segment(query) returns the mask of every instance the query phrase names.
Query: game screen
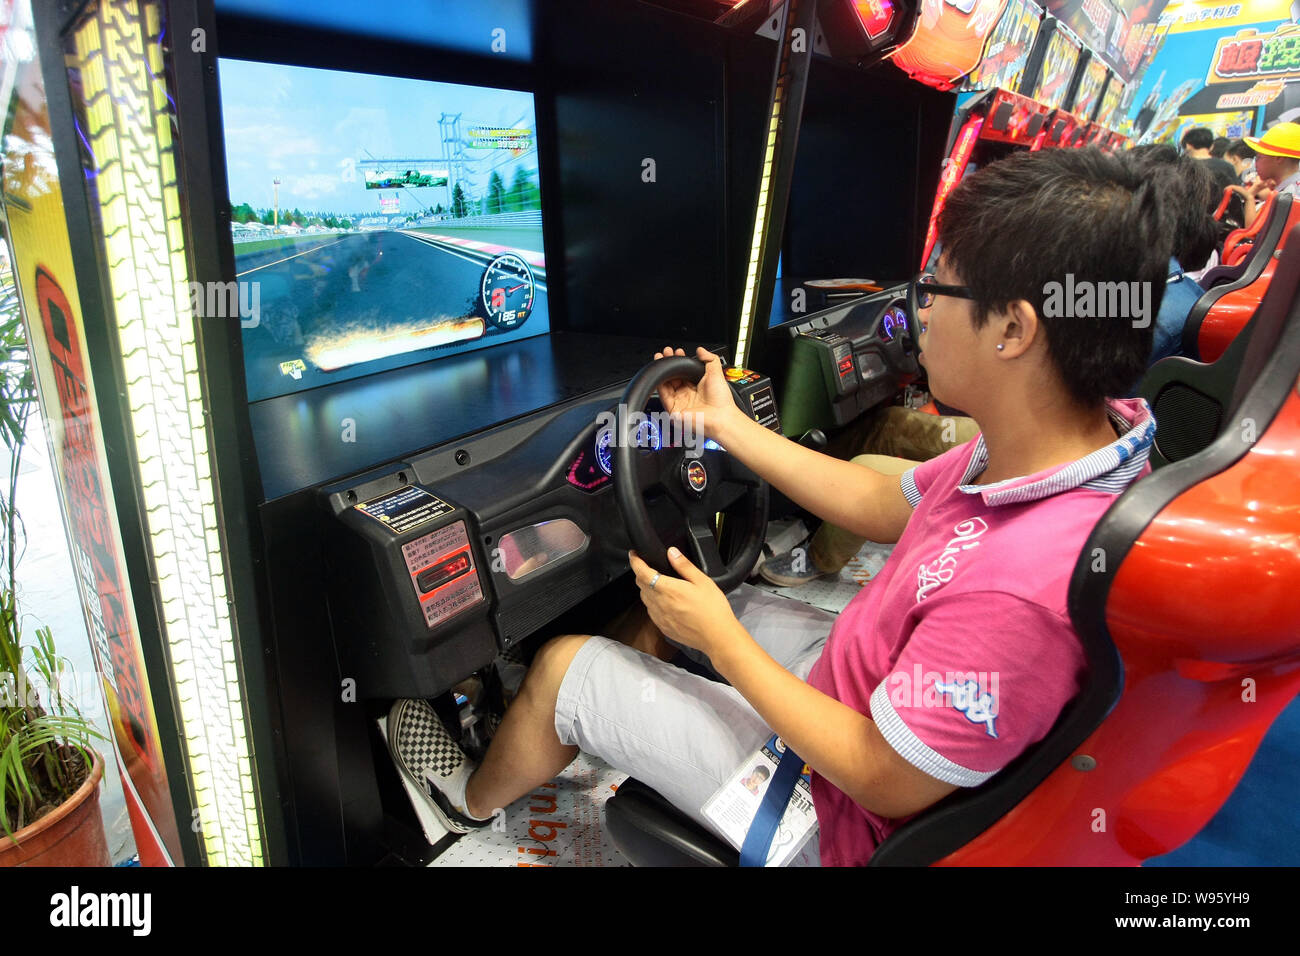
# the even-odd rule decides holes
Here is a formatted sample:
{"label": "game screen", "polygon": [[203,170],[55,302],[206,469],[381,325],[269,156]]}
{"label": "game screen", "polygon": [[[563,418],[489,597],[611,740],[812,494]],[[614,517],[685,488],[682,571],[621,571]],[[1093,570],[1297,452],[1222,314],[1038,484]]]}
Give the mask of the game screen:
{"label": "game screen", "polygon": [[1096,120],[1099,124],[1108,128],[1114,129],[1112,122],[1124,91],[1125,85],[1117,76],[1112,75],[1110,82],[1103,96]]}
{"label": "game screen", "polygon": [[1073,113],[1085,121],[1089,121],[1106,79],[1108,70],[1103,60],[1095,57],[1089,61],[1080,82],[1079,87],[1075,100]]}
{"label": "game screen", "polygon": [[222,58],[220,68],[231,220],[248,396],[253,401],[544,333],[549,329],[534,101],[531,93]]}
{"label": "game screen", "polygon": [[1070,36],[1063,25],[1059,25],[1050,38],[1044,56],[1041,72],[1033,93],[1032,98],[1053,108],[1059,107],[1067,92],[1081,52],[1081,45]]}
{"label": "game screen", "polygon": [[1028,58],[1037,35],[1042,18],[1042,10],[1029,0],[1009,0],[1005,10],[986,45],[983,59],[965,81],[965,90],[1000,88],[1018,92]]}

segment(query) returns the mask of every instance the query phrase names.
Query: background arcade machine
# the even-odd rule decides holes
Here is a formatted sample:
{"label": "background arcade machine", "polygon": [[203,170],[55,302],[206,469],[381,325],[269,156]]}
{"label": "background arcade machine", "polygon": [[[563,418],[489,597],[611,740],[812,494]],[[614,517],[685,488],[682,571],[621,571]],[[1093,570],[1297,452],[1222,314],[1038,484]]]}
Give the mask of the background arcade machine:
{"label": "background arcade machine", "polygon": [[[1011,4],[984,3],[965,10],[946,4],[927,17],[925,7],[915,33],[888,59],[917,82],[913,88],[941,91],[932,101],[953,103],[941,93],[964,87],[942,121],[950,129],[946,147],[940,142],[940,123],[928,118],[922,142],[935,152],[919,155],[918,167],[927,178],[935,173],[929,158],[946,154],[932,202],[915,203],[910,190],[870,210],[873,222],[888,222],[889,229],[846,235],[843,224],[854,220],[826,216],[826,209],[837,200],[830,192],[852,134],[834,126],[831,133],[814,131],[819,114],[816,97],[809,96],[783,243],[782,292],[772,306],[772,327],[765,347],[778,382],[785,434],[797,438],[812,429],[833,433],[879,405],[898,400],[903,389],[921,376],[908,348],[903,283],[913,275],[915,262],[934,259],[934,220],[947,195],[967,172],[1016,148],[1032,148],[1045,129],[1052,107],[1011,91],[1035,85],[1026,70],[1035,49],[1044,63],[1041,47],[1034,46],[1044,14],[1028,0],[1012,0]],[[800,297],[799,283],[826,276],[869,276],[885,290],[802,316],[798,308],[816,300]],[[899,198],[914,204],[900,209]]]}
{"label": "background arcade machine", "polygon": [[1120,122],[1120,105],[1124,96],[1126,85],[1117,74],[1112,72],[1102,94],[1094,124],[1108,131],[1103,143],[1099,144],[1112,150],[1125,149],[1129,144],[1129,138],[1117,129]]}
{"label": "background arcade machine", "polygon": [[[1019,148],[1033,148],[1045,131],[1052,108],[1026,95],[1026,87],[1032,88],[1036,74],[1029,71],[1043,62],[1039,38],[1042,31],[1043,11],[1029,0],[1010,0],[989,39],[982,58],[962,82],[944,151],[943,172],[929,212],[929,224],[920,262],[932,267],[935,256],[935,222],[948,196],[965,175]],[[910,60],[904,59],[900,66],[922,82],[935,82],[934,78],[916,70]]]}
{"label": "background arcade machine", "polygon": [[[1041,70],[1033,94],[1035,99],[1056,106],[1056,111],[1048,120],[1034,148],[1066,147],[1073,148],[1092,145],[1111,150],[1123,147],[1127,140],[1110,127],[1124,85],[1098,52],[1080,46],[1080,42],[1062,22],[1048,19],[1053,31],[1040,48],[1042,56],[1036,67],[1031,64],[1031,70]],[[1064,88],[1059,79],[1067,70],[1073,75]],[[1111,78],[1116,81],[1110,88],[1106,85]],[[1103,105],[1107,120],[1102,122]]]}
{"label": "background arcade machine", "polygon": [[[735,353],[737,363],[770,373],[781,408],[781,427],[786,436],[818,443],[822,436],[805,436],[811,429],[829,427],[821,366],[790,368],[790,329],[812,319],[822,331],[850,315],[854,305],[815,310],[824,298],[804,282],[831,276],[884,277],[850,282],[854,287],[897,283],[909,275],[922,238],[921,216],[938,174],[937,158],[952,99],[927,87],[909,82],[882,61],[913,34],[918,12],[905,4],[830,1],[818,5],[812,30],[814,49],[802,77],[792,74],[787,85],[783,73],[774,87],[757,215],[742,224],[753,231],[752,254],[741,303]],[[893,395],[915,372],[915,363],[903,349],[905,337],[897,309],[886,318],[884,303],[875,304],[861,334],[886,346],[890,368],[880,367],[875,400]],[[842,371],[834,377],[852,396],[835,417],[855,417],[864,401],[855,371],[851,386]],[[758,24],[760,35],[775,35],[774,17]],[[873,303],[880,297],[849,295],[837,297]],[[879,337],[892,338],[896,323],[899,335],[892,345]],[[810,395],[806,411],[796,396]]]}
{"label": "background arcade machine", "polygon": [[[47,293],[35,265],[58,263],[59,308],[27,308],[33,335],[84,382],[93,414],[43,401],[46,419],[100,448],[100,499],[65,481],[67,507],[118,516],[118,574],[78,580],[85,608],[125,605],[135,616],[105,636],[139,655],[136,729],[156,758],[131,779],[147,798],[135,837],[158,836],[154,863],[337,864],[427,861],[431,854],[376,724],[395,696],[448,700],[448,689],[570,612],[591,621],[625,583],[627,536],[610,463],[656,441],[653,428],[613,450],[596,426],[664,342],[725,348],[737,340],[736,316],[768,315],[794,141],[787,97],[808,88],[810,136],[871,135],[856,106],[874,108],[901,148],[860,154],[871,169],[839,189],[865,211],[886,196],[906,217],[934,187],[904,156],[935,155],[950,106],[940,95],[862,64],[911,29],[915,11],[885,3],[847,61],[792,43],[791,23],[819,42],[812,3],[782,4],[772,28],[764,5],[519,0],[302,4],[245,0],[92,0],[33,9],[33,44],[44,89],[32,112],[49,120],[23,161],[39,190],[62,183],[62,207],[32,206],[70,251],[56,258],[36,228],[21,235],[19,284]],[[762,490],[721,461],[718,485],[751,520]],[[647,522],[686,533],[668,493],[639,502]],[[905,247],[882,231],[890,274],[906,275],[922,236],[915,230]],[[99,663],[126,690],[126,653]]]}
{"label": "background arcade machine", "polygon": [[1087,50],[1080,67],[1076,72],[1075,84],[1069,97],[1070,108],[1078,127],[1084,132],[1077,140],[1077,146],[1093,145],[1106,148],[1109,131],[1094,122],[1110,72],[1103,60]]}
{"label": "background arcade machine", "polygon": [[1067,26],[1026,0],[1011,0],[989,41],[984,58],[964,81],[949,135],[943,173],[932,207],[922,262],[932,269],[935,261],[935,222],[949,194],[966,174],[1015,150],[1094,145],[1107,149],[1121,149],[1126,140],[1109,128],[1124,87],[1098,54],[1086,50]]}
{"label": "background arcade machine", "polygon": [[[906,40],[894,53],[878,39],[882,18],[873,19],[870,5],[822,4],[820,36],[826,54],[811,59],[801,109],[786,109],[798,142],[786,135],[772,175],[789,193],[771,206],[784,214],[770,220],[755,245],[758,255],[752,307],[747,296],[737,337],[737,355],[772,375],[780,403],[782,428],[787,437],[819,444],[828,432],[855,419],[864,411],[892,398],[920,371],[906,345],[908,338],[898,296],[891,292],[831,295],[840,301],[826,309],[818,285],[864,288],[894,286],[910,277],[924,236],[924,217],[939,174],[938,161],[952,108],[952,96],[908,80],[881,58],[896,59],[902,49],[925,49],[915,14],[897,7],[895,40]],[[787,503],[775,502],[774,513]]]}
{"label": "background arcade machine", "polygon": [[1084,53],[1082,43],[1063,22],[1049,16],[1041,29],[1027,68],[1021,91],[1052,111],[1035,142],[1035,148],[1071,147],[1080,144],[1083,134],[1076,117],[1064,106],[1071,92]]}
{"label": "background arcade machine", "polygon": [[[780,254],[781,266],[764,335],[753,325],[747,338],[742,332],[740,351],[774,376],[786,435],[798,439],[810,432],[833,433],[873,408],[893,401],[921,372],[911,352],[899,285],[911,277],[926,237],[926,221],[940,172],[953,106],[952,88],[979,63],[984,44],[1004,7],[1000,0],[982,0],[974,5],[922,4],[916,26],[884,63],[864,71],[846,57],[813,62],[801,122],[798,156],[790,167],[790,198],[784,228],[770,237]],[[827,22],[827,40],[853,39],[852,24]],[[828,307],[819,290],[836,284],[853,290]],[[845,176],[853,166],[863,169],[862,175]]]}

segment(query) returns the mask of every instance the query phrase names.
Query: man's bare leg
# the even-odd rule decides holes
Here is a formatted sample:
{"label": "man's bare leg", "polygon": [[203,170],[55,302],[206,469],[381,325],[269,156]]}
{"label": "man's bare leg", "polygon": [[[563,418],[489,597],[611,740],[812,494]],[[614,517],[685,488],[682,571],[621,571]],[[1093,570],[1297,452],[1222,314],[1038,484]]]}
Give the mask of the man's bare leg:
{"label": "man's bare leg", "polygon": [[577,756],[578,746],[561,744],[555,730],[554,721],[559,687],[576,654],[589,637],[577,635],[566,635],[552,639],[539,649],[516,696],[506,712],[481,764],[470,777],[466,787],[466,803],[470,815],[484,819],[557,775]]}
{"label": "man's bare leg", "polygon": [[[552,639],[539,649],[515,698],[510,704],[483,760],[468,781],[466,791],[467,810],[476,817],[485,818],[557,776],[577,756],[578,746],[560,744],[554,725],[559,686],[579,649],[590,638],[579,635],[566,635]],[[643,605],[638,602],[614,619],[606,630],[610,638],[667,662],[677,653],[650,619]]]}

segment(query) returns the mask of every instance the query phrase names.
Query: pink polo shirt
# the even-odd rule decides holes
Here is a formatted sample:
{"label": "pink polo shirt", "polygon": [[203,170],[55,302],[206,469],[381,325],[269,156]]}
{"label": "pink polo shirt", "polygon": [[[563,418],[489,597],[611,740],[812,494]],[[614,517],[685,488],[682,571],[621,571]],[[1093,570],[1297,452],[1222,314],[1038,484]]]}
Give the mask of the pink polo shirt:
{"label": "pink polo shirt", "polygon": [[[910,763],[939,780],[967,788],[982,784],[1050,730],[1066,703],[1080,690],[1087,663],[1067,610],[1067,586],[1086,539],[1103,513],[1135,479],[1150,472],[1147,460],[1156,425],[1145,400],[1133,399],[1108,401],[1109,415],[1121,438],[1074,462],[984,487],[970,484],[988,465],[982,435],[901,475],[902,490],[916,510],[883,569],[841,613],[807,683],[874,719],[885,740]],[[870,814],[814,771],[811,787],[820,828],[822,865],[861,865],[869,860],[876,846],[902,822]]]}

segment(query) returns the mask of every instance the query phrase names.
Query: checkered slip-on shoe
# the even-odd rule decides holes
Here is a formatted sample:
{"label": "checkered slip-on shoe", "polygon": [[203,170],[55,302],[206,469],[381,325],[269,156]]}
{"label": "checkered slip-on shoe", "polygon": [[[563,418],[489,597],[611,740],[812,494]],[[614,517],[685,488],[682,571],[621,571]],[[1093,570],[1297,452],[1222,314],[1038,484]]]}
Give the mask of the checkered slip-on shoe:
{"label": "checkered slip-on shoe", "polygon": [[390,751],[397,766],[410,782],[428,797],[428,804],[435,814],[450,831],[463,834],[489,825],[491,820],[474,820],[453,804],[442,788],[450,783],[451,778],[464,769],[468,761],[460,747],[451,737],[427,701],[420,699],[403,699],[395,702],[389,713],[387,730]]}

